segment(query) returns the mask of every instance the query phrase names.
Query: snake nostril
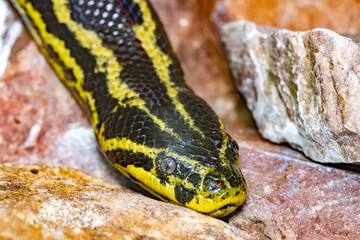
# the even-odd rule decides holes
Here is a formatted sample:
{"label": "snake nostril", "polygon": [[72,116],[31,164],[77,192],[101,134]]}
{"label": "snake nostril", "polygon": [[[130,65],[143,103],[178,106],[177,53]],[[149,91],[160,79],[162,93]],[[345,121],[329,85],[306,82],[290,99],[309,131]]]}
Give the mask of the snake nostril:
{"label": "snake nostril", "polygon": [[212,193],[216,193],[220,191],[224,188],[225,188],[225,185],[223,181],[218,179],[211,175],[207,175],[204,181],[205,187],[208,191]]}

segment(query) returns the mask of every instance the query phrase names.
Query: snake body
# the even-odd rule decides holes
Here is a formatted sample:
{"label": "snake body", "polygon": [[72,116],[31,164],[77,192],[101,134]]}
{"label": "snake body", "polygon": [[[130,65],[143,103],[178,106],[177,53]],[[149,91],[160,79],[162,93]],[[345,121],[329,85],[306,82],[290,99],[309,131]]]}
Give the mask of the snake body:
{"label": "snake body", "polygon": [[238,165],[238,147],[236,142],[227,134],[221,121],[209,106],[193,92],[186,82],[181,66],[171,47],[159,18],[147,0],[10,0],[20,14],[29,30],[59,77],[69,89],[90,119],[100,147],[112,164],[121,172],[146,190],[165,201],[184,206],[215,217],[222,217],[234,211],[246,199],[246,185]]}

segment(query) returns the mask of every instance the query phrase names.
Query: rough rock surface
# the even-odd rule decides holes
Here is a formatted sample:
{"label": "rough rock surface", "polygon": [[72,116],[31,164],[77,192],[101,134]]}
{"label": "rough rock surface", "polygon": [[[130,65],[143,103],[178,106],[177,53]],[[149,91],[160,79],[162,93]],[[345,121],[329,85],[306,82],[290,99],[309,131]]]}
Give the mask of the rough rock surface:
{"label": "rough rock surface", "polygon": [[37,165],[7,164],[0,164],[0,239],[7,239],[153,239],[250,239],[246,234],[242,233],[235,228],[219,220],[197,213],[192,210],[150,199],[115,185],[110,185],[70,168],[62,167],[48,167]]}
{"label": "rough rock surface", "polygon": [[249,141],[249,134],[245,137],[232,132],[238,141],[240,154],[240,165],[248,186],[248,198],[240,210],[230,217],[229,224],[245,231],[251,235],[251,239],[285,239],[289,240],[306,239],[318,240],[329,239],[334,240],[357,239],[360,234],[360,174],[324,166],[311,162],[303,161],[301,157],[281,151],[270,150],[259,140]]}
{"label": "rough rock surface", "polygon": [[217,24],[223,22],[227,22],[237,20],[245,20],[252,21],[260,25],[264,25],[281,28],[300,31],[308,30],[316,28],[326,28],[341,33],[348,33],[355,34],[360,32],[360,21],[353,21],[360,15],[360,4],[358,0],[344,0],[340,2],[337,0],[260,0],[253,1],[245,0],[218,0],[216,7],[216,11],[214,15]]}
{"label": "rough rock surface", "polygon": [[315,161],[332,163],[360,163],[360,113],[357,106],[360,101],[360,44],[326,29],[317,29],[305,32],[294,32],[286,30],[259,26],[254,23],[245,21],[227,23],[222,28],[222,34],[228,53],[229,58],[238,88],[247,101],[247,105],[252,112],[260,132],[265,138],[277,143],[287,142],[295,148],[302,151],[309,157]]}
{"label": "rough rock surface", "polygon": [[[249,234],[251,239],[278,239],[278,235],[295,240],[295,236],[316,236],[309,239],[330,239],[334,236],[340,239],[353,239],[359,228],[359,212],[353,209],[360,200],[359,191],[353,184],[358,174],[334,169],[334,171],[314,164],[309,164],[303,155],[285,146],[279,146],[263,140],[259,135],[247,110],[232,85],[231,74],[227,65],[226,56],[222,53],[221,43],[209,20],[210,13],[216,0],[153,0],[154,6],[163,20],[166,29],[183,66],[190,84],[198,94],[206,100],[224,120],[229,131],[238,141],[240,146],[240,165],[250,188],[249,197],[241,209],[228,219],[229,224],[215,220],[215,230],[219,226],[224,229],[225,234],[219,231],[219,239],[235,226],[235,239],[242,239],[243,231]],[[25,32],[14,43],[8,62],[9,66],[0,80],[0,162],[23,162],[70,166],[111,183],[123,183],[111,169],[106,166],[97,150],[95,139],[89,124],[73,100],[57,79]],[[113,187],[106,186],[104,191],[114,193],[108,201],[127,194],[135,195],[134,203],[130,197],[126,200],[143,210],[148,200],[162,213],[177,211],[183,212],[193,218],[190,223],[202,233],[211,232],[201,219],[207,218],[190,210],[151,200],[132,193],[124,193],[125,189],[111,190]],[[109,220],[110,225],[102,227],[104,233],[119,232],[122,225],[133,227],[132,216],[128,215],[121,224],[114,227]],[[14,219],[11,229],[34,233],[32,225],[25,225],[24,221]],[[316,198],[319,211],[310,211],[312,206],[302,198],[306,194],[310,198]],[[334,175],[337,185],[327,185],[320,198],[316,191],[331,180]],[[184,228],[180,224],[172,226],[168,232],[162,232],[163,236],[174,231],[179,231]],[[162,225],[162,219],[156,215],[150,215],[143,222],[159,221]],[[308,214],[296,215],[299,203],[303,205]],[[279,198],[293,188],[299,190],[290,197]],[[328,195],[339,203],[336,207],[329,207]],[[292,215],[297,222],[301,215],[307,224],[293,224]],[[51,233],[57,233],[55,224],[45,230]],[[317,234],[318,230],[314,226],[327,229],[328,233]],[[315,178],[301,178],[309,173],[315,174]],[[181,223],[183,214],[172,217]],[[22,209],[11,214],[20,214],[32,205]],[[83,220],[74,217],[74,226]],[[74,193],[80,200],[87,196]],[[79,201],[68,195],[67,201]],[[142,225],[139,231],[150,231]],[[300,183],[293,179],[293,175],[301,179]],[[315,219],[318,225],[311,224],[310,219]],[[119,211],[117,206],[104,205]],[[17,21],[10,11],[11,21]],[[80,183],[79,189],[89,189]],[[141,217],[149,212],[137,212]],[[100,182],[95,187],[103,189]],[[11,233],[10,228],[6,228],[6,234]],[[280,168],[287,163],[289,168]],[[25,142],[29,142],[28,147],[24,147]],[[263,189],[272,190],[271,194]],[[73,183],[78,180],[66,180]],[[332,194],[337,191],[338,195]],[[331,218],[325,216],[336,216]]]}

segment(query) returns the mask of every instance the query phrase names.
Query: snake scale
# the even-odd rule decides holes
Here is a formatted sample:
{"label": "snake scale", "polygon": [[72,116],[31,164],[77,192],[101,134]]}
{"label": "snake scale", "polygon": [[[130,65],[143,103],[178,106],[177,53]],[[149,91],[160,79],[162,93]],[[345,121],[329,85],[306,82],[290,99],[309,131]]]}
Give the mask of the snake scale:
{"label": "snake scale", "polygon": [[191,90],[187,83],[179,62],[173,51],[159,18],[148,0],[11,0],[12,4],[24,20],[25,24],[56,73],[71,92],[90,119],[100,147],[115,168],[143,188],[162,200],[187,207],[215,217],[223,217],[234,211],[246,199],[246,185],[238,164],[238,145],[225,130],[222,122],[209,106]]}

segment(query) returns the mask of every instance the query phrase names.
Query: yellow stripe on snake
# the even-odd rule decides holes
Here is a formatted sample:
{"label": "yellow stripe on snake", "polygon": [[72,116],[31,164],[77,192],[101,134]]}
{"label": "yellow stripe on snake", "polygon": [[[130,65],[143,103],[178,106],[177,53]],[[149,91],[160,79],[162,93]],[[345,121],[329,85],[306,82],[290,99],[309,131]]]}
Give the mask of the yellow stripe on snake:
{"label": "yellow stripe on snake", "polygon": [[238,145],[225,131],[222,122],[207,104],[193,92],[186,82],[180,64],[171,47],[159,18],[147,0],[10,0],[17,9],[35,40],[59,77],[69,89],[90,119],[100,146],[105,155],[118,170],[145,189],[162,200],[187,207],[215,217],[222,217],[234,211],[246,199],[246,185],[238,165]]}

